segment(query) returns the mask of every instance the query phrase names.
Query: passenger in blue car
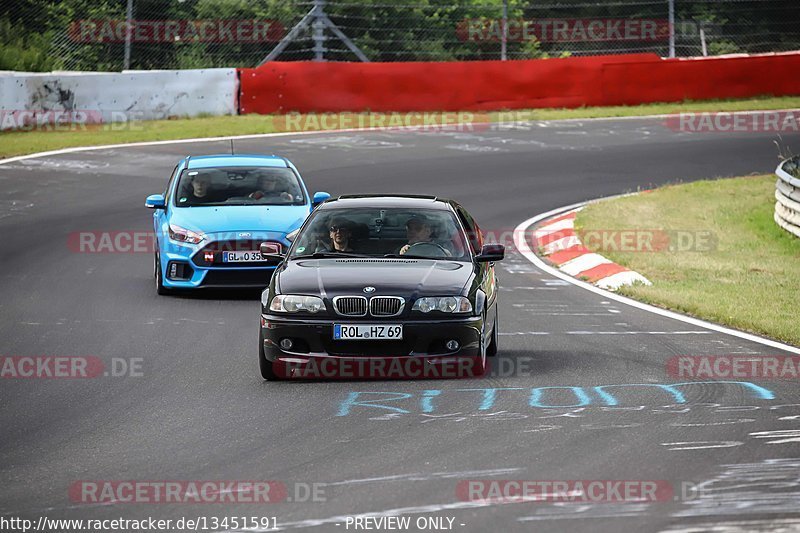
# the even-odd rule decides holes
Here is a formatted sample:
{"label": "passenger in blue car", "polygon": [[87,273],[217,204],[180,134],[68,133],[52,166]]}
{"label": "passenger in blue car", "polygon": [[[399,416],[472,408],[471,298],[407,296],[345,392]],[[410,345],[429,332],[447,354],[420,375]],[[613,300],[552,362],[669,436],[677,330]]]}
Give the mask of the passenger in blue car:
{"label": "passenger in blue car", "polygon": [[258,189],[250,194],[248,198],[259,200],[264,200],[268,202],[274,202],[278,201],[287,202],[294,202],[296,197],[287,190],[286,185],[280,177],[273,174],[266,174],[258,177]]}

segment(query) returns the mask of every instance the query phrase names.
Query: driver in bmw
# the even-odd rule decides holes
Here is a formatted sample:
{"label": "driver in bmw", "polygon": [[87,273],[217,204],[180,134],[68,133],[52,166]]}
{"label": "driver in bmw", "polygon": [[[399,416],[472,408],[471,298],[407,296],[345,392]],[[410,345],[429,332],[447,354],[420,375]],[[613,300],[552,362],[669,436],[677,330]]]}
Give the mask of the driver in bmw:
{"label": "driver in bmw", "polygon": [[[413,215],[406,223],[406,227],[408,243],[400,248],[399,253],[401,255],[406,254],[411,246],[420,243],[428,243],[437,244],[433,238],[433,228],[431,222],[425,217],[421,215]],[[448,249],[442,248],[445,252],[447,256],[453,255]]]}

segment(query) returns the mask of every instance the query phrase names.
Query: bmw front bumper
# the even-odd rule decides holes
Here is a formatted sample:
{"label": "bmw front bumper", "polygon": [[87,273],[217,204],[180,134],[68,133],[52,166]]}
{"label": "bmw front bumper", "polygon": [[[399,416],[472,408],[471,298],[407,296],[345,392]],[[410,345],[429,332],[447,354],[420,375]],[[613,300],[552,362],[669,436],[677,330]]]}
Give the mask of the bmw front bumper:
{"label": "bmw front bumper", "polygon": [[[360,321],[327,317],[323,319],[291,318],[273,315],[261,315],[260,341],[264,356],[283,377],[337,378],[417,378],[470,377],[482,373],[483,351],[481,347],[482,317],[471,316],[437,320],[419,320],[407,319]],[[333,336],[334,324],[360,324],[358,323],[403,325],[403,340],[335,340]],[[454,340],[459,344],[457,349],[449,350],[446,343]],[[292,343],[287,349],[286,338]]]}

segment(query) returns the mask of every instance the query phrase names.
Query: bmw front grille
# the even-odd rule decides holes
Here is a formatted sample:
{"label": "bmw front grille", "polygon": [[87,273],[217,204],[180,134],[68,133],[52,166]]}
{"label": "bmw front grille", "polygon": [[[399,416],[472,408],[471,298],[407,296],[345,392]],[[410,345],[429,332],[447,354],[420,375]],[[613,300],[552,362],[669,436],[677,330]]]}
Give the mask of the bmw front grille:
{"label": "bmw front grille", "polygon": [[370,316],[381,317],[386,317],[397,316],[402,312],[405,305],[405,299],[397,296],[374,296],[368,300],[363,296],[338,296],[333,299],[334,308],[339,315],[348,316],[366,316],[368,308]]}
{"label": "bmw front grille", "polygon": [[401,313],[405,304],[405,300],[403,298],[394,296],[375,296],[370,299],[370,314],[373,316],[395,316]]}
{"label": "bmw front grille", "polygon": [[335,309],[338,314],[346,316],[365,316],[367,313],[367,301],[366,297],[360,296],[341,296],[333,298],[333,304]]}

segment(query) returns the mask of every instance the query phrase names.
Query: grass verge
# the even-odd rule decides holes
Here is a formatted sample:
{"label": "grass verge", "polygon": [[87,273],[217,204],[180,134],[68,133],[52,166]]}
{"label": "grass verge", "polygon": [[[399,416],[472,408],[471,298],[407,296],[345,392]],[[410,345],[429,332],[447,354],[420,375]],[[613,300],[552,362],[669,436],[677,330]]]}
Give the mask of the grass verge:
{"label": "grass verge", "polygon": [[[0,133],[0,158],[71,147],[151,141],[269,133],[288,131],[286,121],[279,116],[267,115],[244,115],[239,116],[209,117],[154,121],[137,121],[129,123],[98,126],[63,126],[56,130],[22,131]],[[800,108],[800,97],[765,97],[741,100],[691,101],[680,103],[609,107],[590,107],[574,109],[538,109],[518,111],[513,115],[519,120],[547,120],[635,116],[689,112],[732,112]],[[501,112],[475,113],[483,120],[498,121]],[[312,119],[303,123],[312,125],[318,122]]]}
{"label": "grass verge", "polygon": [[[578,214],[575,225],[580,231],[633,229],[642,230],[663,229],[673,237],[678,230],[683,235],[703,236],[703,243],[711,242],[711,246],[691,246],[688,237],[684,238],[683,248],[701,248],[687,251],[625,251],[602,249],[604,245],[590,247],[612,260],[640,273],[653,282],[652,286],[639,285],[621,288],[620,293],[651,304],[800,346],[800,328],[798,324],[798,307],[800,300],[800,240],[777,226],[773,220],[775,177],[767,175],[669,185],[649,193],[609,200],[590,205]],[[709,233],[714,237],[711,241],[704,238]]]}

